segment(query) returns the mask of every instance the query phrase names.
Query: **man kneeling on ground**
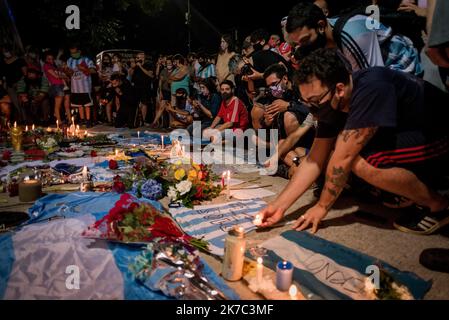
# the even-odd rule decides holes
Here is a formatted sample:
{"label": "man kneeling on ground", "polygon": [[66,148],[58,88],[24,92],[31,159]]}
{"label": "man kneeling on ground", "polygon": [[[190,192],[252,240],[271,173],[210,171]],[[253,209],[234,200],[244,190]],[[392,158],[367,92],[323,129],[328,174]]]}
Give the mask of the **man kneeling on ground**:
{"label": "man kneeling on ground", "polygon": [[318,120],[317,133],[309,155],[300,165],[289,183],[274,202],[260,212],[263,220],[262,227],[270,226],[281,220],[289,207],[308,189],[326,167],[326,180],[319,201],[295,222],[294,228],[300,232],[312,224],[315,233],[320,222],[328,213],[344,188],[351,172],[375,187],[408,198],[420,207],[395,221],[395,227],[402,231],[418,234],[430,234],[449,223],[449,200],[429,188],[429,182],[447,169],[449,149],[449,130],[446,125],[448,111],[447,107],[448,95],[426,82],[411,75],[381,67],[373,67],[351,74],[347,63],[339,52],[331,49],[319,49],[303,60],[297,75],[299,87],[303,101]]}

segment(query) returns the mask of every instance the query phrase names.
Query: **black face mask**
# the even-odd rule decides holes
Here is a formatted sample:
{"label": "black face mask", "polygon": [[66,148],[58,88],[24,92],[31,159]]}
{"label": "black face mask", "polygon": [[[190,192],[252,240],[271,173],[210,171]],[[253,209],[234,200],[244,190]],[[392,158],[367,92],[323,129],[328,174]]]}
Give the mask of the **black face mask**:
{"label": "black face mask", "polygon": [[180,109],[184,109],[186,104],[186,98],[185,98],[181,96],[177,96],[176,99],[176,107]]}
{"label": "black face mask", "polygon": [[300,56],[303,57],[307,56],[317,49],[324,48],[327,42],[327,41],[326,37],[324,33],[317,32],[317,39],[313,42],[309,44],[305,45],[302,45],[298,48]]}
{"label": "black face mask", "polygon": [[224,93],[222,94],[221,95],[223,100],[226,101],[233,97],[233,94],[231,93]]}
{"label": "black face mask", "polygon": [[342,101],[341,99],[337,105],[337,109],[334,109],[331,104],[331,99],[321,104],[317,107],[318,106],[309,106],[309,110],[311,114],[318,118],[319,122],[332,123],[340,123],[343,119],[347,117],[347,114],[341,111],[340,110],[340,105]]}
{"label": "black face mask", "polygon": [[263,49],[263,45],[259,44],[261,43],[257,43],[253,45],[253,48],[255,52],[259,51]]}

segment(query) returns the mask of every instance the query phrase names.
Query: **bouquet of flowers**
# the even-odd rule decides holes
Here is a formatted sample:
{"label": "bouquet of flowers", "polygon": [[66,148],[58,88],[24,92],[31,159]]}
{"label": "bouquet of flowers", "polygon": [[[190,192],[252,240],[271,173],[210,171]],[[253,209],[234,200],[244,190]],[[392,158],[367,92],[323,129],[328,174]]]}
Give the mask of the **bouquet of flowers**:
{"label": "bouquet of flowers", "polygon": [[193,164],[187,165],[178,162],[171,166],[168,174],[167,181],[169,181],[169,185],[167,195],[172,203],[182,203],[185,207],[192,208],[193,205],[205,200],[211,200],[219,195],[222,190],[221,186],[216,186],[212,183],[218,178],[213,173],[210,166]]}
{"label": "bouquet of flowers", "polygon": [[372,279],[368,277],[365,280],[365,292],[368,298],[372,300],[413,300],[414,298],[410,292],[407,287],[395,281],[393,277],[387,273],[387,271],[383,268],[379,266],[380,273],[379,274],[379,286],[377,289],[372,280]]}
{"label": "bouquet of flowers", "polygon": [[208,251],[208,243],[201,239],[197,239],[185,234],[181,228],[168,216],[163,214],[150,204],[144,202],[140,202],[135,198],[128,194],[123,194],[119,200],[106,216],[96,222],[83,232],[83,236],[95,238],[99,238],[128,243],[160,241],[165,242],[174,242],[183,244],[186,248],[197,248],[203,250]]}
{"label": "bouquet of flowers", "polygon": [[59,149],[59,147],[58,143],[54,137],[48,136],[43,136],[35,140],[37,144],[41,149],[42,149],[48,152],[49,153],[51,153]]}

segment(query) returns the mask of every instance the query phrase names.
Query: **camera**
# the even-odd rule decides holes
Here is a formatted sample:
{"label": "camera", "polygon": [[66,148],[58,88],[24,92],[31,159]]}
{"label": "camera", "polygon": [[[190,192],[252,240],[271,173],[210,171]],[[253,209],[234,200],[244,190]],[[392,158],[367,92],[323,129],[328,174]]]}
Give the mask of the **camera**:
{"label": "camera", "polygon": [[241,69],[241,75],[246,76],[252,75],[254,73],[252,69],[252,66],[249,64],[245,64]]}

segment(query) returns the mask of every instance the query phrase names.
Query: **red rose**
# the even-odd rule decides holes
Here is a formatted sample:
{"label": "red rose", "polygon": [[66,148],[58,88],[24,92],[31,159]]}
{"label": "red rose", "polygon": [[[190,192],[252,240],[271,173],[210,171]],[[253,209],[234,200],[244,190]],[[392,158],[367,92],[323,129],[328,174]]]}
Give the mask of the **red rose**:
{"label": "red rose", "polygon": [[123,182],[119,181],[116,181],[113,183],[112,190],[118,193],[124,193],[126,188]]}
{"label": "red rose", "polygon": [[184,236],[184,234],[175,224],[170,218],[164,217],[159,217],[156,217],[154,223],[151,227],[151,234],[155,237],[164,237],[169,236],[177,238],[180,238]]}
{"label": "red rose", "polygon": [[95,150],[91,150],[90,156],[93,157],[97,157],[97,154]]}
{"label": "red rose", "polygon": [[3,153],[2,158],[3,160],[8,161],[11,159],[11,155],[12,155],[11,151],[7,150],[6,149]]}
{"label": "red rose", "polygon": [[195,195],[194,194],[194,199],[199,200],[201,200],[202,199],[204,195],[203,194],[203,190],[202,186],[197,186],[197,191]]}
{"label": "red rose", "polygon": [[118,169],[118,165],[117,161],[111,159],[110,161],[109,159],[109,169],[114,170]]}

